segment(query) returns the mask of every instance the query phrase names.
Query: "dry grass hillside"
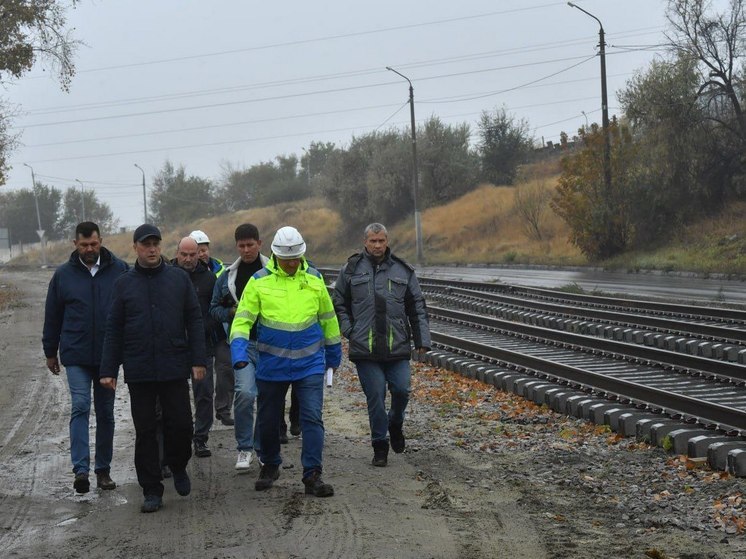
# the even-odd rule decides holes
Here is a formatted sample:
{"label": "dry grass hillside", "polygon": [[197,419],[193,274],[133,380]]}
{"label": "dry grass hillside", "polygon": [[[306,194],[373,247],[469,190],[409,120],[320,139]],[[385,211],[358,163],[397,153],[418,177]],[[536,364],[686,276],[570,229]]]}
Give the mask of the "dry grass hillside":
{"label": "dry grass hillside", "polygon": [[[490,264],[589,265],[587,260],[568,240],[568,228],[549,208],[548,201],[559,175],[546,172],[533,172],[533,179],[520,182],[516,187],[483,185],[459,199],[442,206],[428,209],[422,213],[423,245],[426,264]],[[202,229],[210,236],[212,255],[231,263],[235,257],[234,229],[239,223],[252,222],[258,226],[266,244],[264,252],[269,253],[269,244],[276,228],[285,225],[297,226],[307,240],[309,257],[318,265],[339,265],[352,253],[360,249],[362,236],[343,234],[344,217],[327,207],[322,199],[311,199],[300,202],[253,209],[201,220],[172,229],[164,228],[163,254],[173,258],[178,240],[194,229]],[[592,264],[634,272],[644,269],[691,271],[707,274],[720,273],[746,277],[746,202],[730,205],[721,215],[690,225],[668,244],[651,250],[629,253],[607,262]],[[395,224],[389,224],[391,246],[401,256],[413,262],[415,253],[414,218]],[[117,254],[130,262],[134,261],[131,232],[106,237],[105,245]],[[72,249],[71,241],[49,245],[48,263],[63,263]],[[38,252],[31,251],[13,260],[11,264],[37,264],[40,260]],[[535,226],[533,230],[521,209],[532,205],[525,200],[536,201],[531,213]]]}

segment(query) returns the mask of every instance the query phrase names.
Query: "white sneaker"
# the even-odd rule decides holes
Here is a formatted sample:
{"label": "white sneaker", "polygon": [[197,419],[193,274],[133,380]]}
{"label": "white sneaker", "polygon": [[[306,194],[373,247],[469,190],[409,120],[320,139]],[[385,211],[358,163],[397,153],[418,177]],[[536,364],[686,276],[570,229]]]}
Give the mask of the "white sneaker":
{"label": "white sneaker", "polygon": [[252,451],[239,451],[235,469],[239,471],[245,471],[249,470],[251,464],[252,458]]}

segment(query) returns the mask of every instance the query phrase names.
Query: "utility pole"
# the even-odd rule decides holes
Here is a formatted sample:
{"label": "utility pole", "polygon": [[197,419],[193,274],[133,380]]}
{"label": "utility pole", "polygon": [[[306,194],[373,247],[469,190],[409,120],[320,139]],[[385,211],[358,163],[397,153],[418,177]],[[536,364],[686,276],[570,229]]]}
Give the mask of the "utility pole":
{"label": "utility pole", "polygon": [[607,196],[611,195],[612,178],[611,173],[610,150],[610,136],[608,112],[607,87],[606,74],[605,47],[605,34],[603,26],[600,20],[595,16],[572,2],[567,2],[568,6],[575,8],[597,21],[599,25],[599,49],[601,72],[602,121],[602,129],[604,137],[603,169],[604,175],[604,182]]}
{"label": "utility pole", "polygon": [[145,172],[139,165],[135,163],[134,166],[141,170],[142,174],[142,183],[143,197],[144,219],[144,223],[148,223],[147,201],[146,194]]}
{"label": "utility pole", "polygon": [[45,245],[45,231],[42,227],[41,223],[39,206],[38,201],[38,197],[36,193],[36,186],[34,170],[30,165],[24,163],[22,164],[31,170],[32,184],[32,193],[34,197],[38,228],[36,232],[40,239],[42,259],[42,264],[45,268],[47,264]]}
{"label": "utility pole", "polygon": [[416,240],[416,264],[422,265],[424,258],[423,258],[422,235],[420,213],[418,205],[418,197],[419,183],[417,153],[415,116],[413,86],[411,80],[407,77],[391,67],[387,66],[386,69],[393,72],[406,80],[409,84],[409,97],[411,124],[412,150],[413,166],[413,196]]}

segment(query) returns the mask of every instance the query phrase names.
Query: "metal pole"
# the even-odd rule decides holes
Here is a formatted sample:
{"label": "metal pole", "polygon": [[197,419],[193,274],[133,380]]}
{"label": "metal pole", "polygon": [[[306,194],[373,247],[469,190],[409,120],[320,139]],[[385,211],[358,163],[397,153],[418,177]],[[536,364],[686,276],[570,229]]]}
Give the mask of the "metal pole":
{"label": "metal pole", "polygon": [[75,179],[76,183],[77,182],[81,185],[82,201],[82,220],[80,221],[86,221],[85,199],[85,192],[83,182],[78,179]]}
{"label": "metal pole", "polygon": [[577,9],[584,13],[598,22],[599,26],[599,48],[601,71],[602,120],[602,126],[604,137],[604,149],[603,160],[604,182],[606,189],[607,197],[611,192],[612,178],[611,173],[610,150],[610,136],[608,112],[607,87],[606,74],[605,47],[605,33],[601,21],[591,13],[571,2],[566,2],[569,6]]}
{"label": "metal pole", "polygon": [[30,165],[24,163],[22,164],[31,170],[32,182],[32,193],[34,197],[38,228],[37,233],[40,239],[42,258],[43,267],[47,265],[45,246],[45,231],[42,229],[38,199],[36,192],[36,186],[34,170]]}
{"label": "metal pole", "polygon": [[416,136],[414,101],[413,86],[410,79],[396,70],[387,66],[386,69],[395,73],[405,79],[409,84],[409,97],[411,124],[412,147],[413,167],[413,197],[415,224],[416,240],[416,262],[419,266],[424,262],[423,253],[422,240],[421,219],[418,204],[418,195],[419,185]]}
{"label": "metal pole", "polygon": [[148,223],[147,201],[146,194],[145,172],[139,165],[135,163],[134,166],[141,170],[142,174],[142,181],[143,197],[144,219],[144,223]]}

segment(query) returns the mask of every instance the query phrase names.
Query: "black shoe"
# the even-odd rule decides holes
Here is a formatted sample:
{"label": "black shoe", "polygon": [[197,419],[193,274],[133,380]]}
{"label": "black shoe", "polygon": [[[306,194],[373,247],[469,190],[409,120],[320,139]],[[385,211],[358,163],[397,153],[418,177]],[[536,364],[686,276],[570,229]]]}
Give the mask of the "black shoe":
{"label": "black shoe", "polygon": [[389,442],[385,440],[373,441],[374,456],[372,460],[372,465],[378,467],[385,467],[387,464],[387,460],[389,449]]}
{"label": "black shoe", "polygon": [[235,422],[233,418],[229,415],[219,415],[215,417],[222,422],[221,423],[225,426],[234,426]]}
{"label": "black shoe", "polygon": [[96,474],[97,478],[97,488],[104,490],[112,490],[116,488],[116,484],[111,478],[109,472],[100,472]]}
{"label": "black shoe", "polygon": [[171,478],[173,474],[169,466],[164,464],[161,468],[161,474],[164,479]]}
{"label": "black shoe", "polygon": [[389,431],[391,447],[395,453],[402,453],[405,448],[405,439],[404,435],[402,431],[402,424],[389,424]]}
{"label": "black shoe", "polygon": [[89,476],[87,472],[76,473],[73,486],[76,492],[80,494],[84,494],[89,492],[90,488]]}
{"label": "black shoe", "polygon": [[191,490],[191,482],[186,470],[183,470],[179,472],[174,471],[173,476],[174,486],[178,494],[182,496],[186,496],[190,494]]}
{"label": "black shoe", "polygon": [[255,490],[260,491],[267,490],[272,486],[274,481],[278,479],[280,474],[279,465],[264,464],[261,468],[259,477],[255,483]]}
{"label": "black shoe", "polygon": [[330,484],[324,483],[321,477],[321,471],[316,470],[311,473],[311,475],[302,479],[305,486],[305,494],[311,494],[317,497],[328,497],[333,496],[334,492],[333,488]]}
{"label": "black shoe", "polygon": [[211,451],[207,445],[207,443],[203,441],[194,441],[194,452],[195,456],[200,457],[209,457],[212,455]]}
{"label": "black shoe", "polygon": [[147,495],[144,497],[144,501],[141,507],[141,512],[146,513],[150,513],[158,511],[162,506],[162,497],[155,495]]}
{"label": "black shoe", "polygon": [[290,428],[289,430],[291,435],[295,436],[299,436],[301,433],[301,431],[299,423],[293,422],[291,420]]}
{"label": "black shoe", "polygon": [[286,431],[281,431],[279,438],[280,442],[280,444],[287,444],[289,443],[289,439]]}

